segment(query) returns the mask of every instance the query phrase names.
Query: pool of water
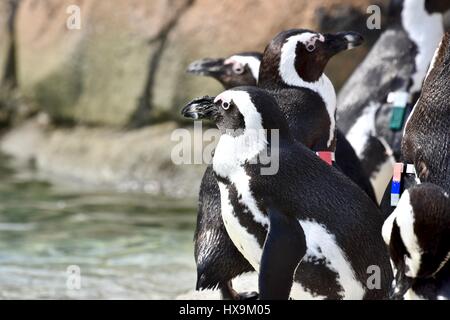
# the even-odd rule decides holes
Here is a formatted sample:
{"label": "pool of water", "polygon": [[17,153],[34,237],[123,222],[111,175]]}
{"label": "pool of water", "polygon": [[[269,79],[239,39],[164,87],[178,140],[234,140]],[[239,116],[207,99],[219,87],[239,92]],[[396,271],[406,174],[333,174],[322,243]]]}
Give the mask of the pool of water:
{"label": "pool of water", "polygon": [[[51,182],[26,167],[14,168],[12,160],[0,155],[0,299],[64,299],[75,298],[98,299],[172,299],[195,287],[195,271],[192,240],[195,224],[195,199],[168,199],[142,194],[95,190],[62,182]],[[73,275],[67,270],[75,270]]]}

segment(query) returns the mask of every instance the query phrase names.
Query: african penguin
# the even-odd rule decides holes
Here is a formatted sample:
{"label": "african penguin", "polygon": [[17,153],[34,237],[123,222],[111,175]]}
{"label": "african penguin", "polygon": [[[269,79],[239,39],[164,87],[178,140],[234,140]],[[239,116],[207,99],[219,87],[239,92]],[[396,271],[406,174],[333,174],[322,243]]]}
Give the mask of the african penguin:
{"label": "african penguin", "polygon": [[[450,33],[446,33],[443,37],[441,42],[434,55],[433,60],[426,77],[421,94],[412,112],[406,122],[401,149],[401,161],[414,166],[416,174],[406,178],[402,188],[407,189],[419,182],[429,182],[442,187],[445,191],[450,192],[450,106],[449,100],[450,94]],[[394,208],[390,206],[390,184],[386,191],[381,207],[384,214],[388,216]]]}
{"label": "african penguin", "polygon": [[363,39],[360,34],[353,32],[342,32],[334,34],[323,34],[303,29],[292,29],[278,34],[266,47],[261,64],[258,86],[268,90],[273,94],[286,117],[290,128],[295,138],[317,153],[323,151],[336,152],[336,166],[357,184],[376,202],[375,194],[369,180],[365,175],[353,149],[344,136],[336,127],[336,95],[333,84],[323,72],[330,58],[342,51],[354,48],[362,44]]}
{"label": "african penguin", "polygon": [[[246,292],[238,293],[233,289],[231,279],[248,272],[254,272],[252,267],[236,248],[231,241],[224,227],[220,209],[220,191],[210,164],[205,171],[200,187],[196,230],[194,235],[195,249],[194,255],[197,267],[197,279],[196,290],[219,288],[224,299],[240,300],[257,298],[257,292]],[[262,54],[255,52],[242,52],[226,58],[205,58],[192,63],[187,67],[187,72],[196,75],[208,76],[217,80],[227,89],[243,85],[256,86]]]}
{"label": "african penguin", "polygon": [[419,95],[426,72],[434,52],[444,32],[442,13],[450,7],[450,0],[391,0],[390,11],[392,23],[383,33],[373,47],[363,62],[356,70],[343,87],[338,96],[338,109],[337,116],[339,128],[344,132],[360,158],[367,176],[371,178],[379,202],[392,175],[393,163],[400,158],[400,147],[404,122],[407,116]]}
{"label": "african penguin", "polygon": [[223,85],[226,90],[238,86],[249,85],[256,86],[259,73],[260,62],[262,58],[262,54],[257,52],[244,52],[242,53],[235,54],[227,58],[207,58],[195,61],[188,66],[187,72],[196,75],[209,76],[219,81]]}
{"label": "african penguin", "polygon": [[323,72],[326,65],[330,58],[340,52],[361,44],[363,40],[359,34],[353,33],[323,34],[303,29],[292,29],[278,34],[266,47],[261,64],[258,87],[271,91],[287,119],[290,128],[294,137],[315,151],[334,151],[336,142],[336,124],[335,120],[336,106],[336,96],[333,84]]}
{"label": "african penguin", "polygon": [[[213,159],[213,169],[220,187],[222,216],[227,231],[235,246],[259,274],[259,294],[261,299],[377,299],[386,298],[392,278],[388,256],[381,236],[382,218],[375,204],[350,180],[340,172],[317,157],[315,153],[294,139],[289,126],[275,99],[269,91],[253,87],[241,87],[226,91],[215,98],[213,102],[207,99],[195,100],[184,107],[182,112],[185,117],[214,120],[221,134]],[[368,289],[368,269],[371,265],[379,267],[380,287]],[[270,165],[277,164],[275,172],[267,172],[267,162],[261,161],[263,155],[269,155]]]}
{"label": "african penguin", "polygon": [[412,300],[421,299],[446,300],[450,299],[450,204],[449,193],[440,187],[430,183],[425,183],[413,187],[403,193],[397,207],[383,225],[382,233],[390,253],[392,266],[394,270],[395,278],[392,284],[391,299],[403,299]]}

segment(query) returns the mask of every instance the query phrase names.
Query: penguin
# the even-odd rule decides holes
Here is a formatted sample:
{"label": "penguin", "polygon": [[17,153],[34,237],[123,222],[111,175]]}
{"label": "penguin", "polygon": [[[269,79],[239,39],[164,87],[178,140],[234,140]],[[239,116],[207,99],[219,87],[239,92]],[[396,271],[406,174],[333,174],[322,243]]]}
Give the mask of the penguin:
{"label": "penguin", "polygon": [[230,89],[239,86],[256,86],[259,74],[260,63],[262,58],[262,54],[258,52],[245,52],[241,53],[235,54],[227,58],[207,58],[198,60],[191,63],[188,67],[186,71],[191,74],[212,77],[221,83],[225,89]]}
{"label": "penguin", "polygon": [[429,183],[424,183],[413,187],[403,192],[398,205],[392,214],[385,222],[382,231],[383,237],[388,247],[395,276],[392,286],[390,299],[421,300],[450,300],[450,202],[449,193],[437,185]]}
{"label": "penguin", "polygon": [[[226,233],[220,213],[218,187],[213,176],[212,166],[206,169],[200,188],[197,226],[194,238],[195,244],[195,255],[197,266],[197,290],[214,288],[219,287],[224,298],[247,299],[256,297],[256,293],[245,293],[239,294],[232,289],[231,279],[241,274],[254,271],[232,244]],[[245,71],[239,74],[250,76],[255,74],[255,69],[261,67],[253,62],[258,58],[258,54],[252,52],[238,54],[225,59],[202,59],[191,64],[188,68],[188,72],[197,74],[210,75],[219,80],[225,88],[247,80],[239,79],[239,75],[232,72],[237,69]],[[345,137],[341,136],[342,140],[338,139],[338,144],[341,148],[337,155],[338,164],[343,164],[344,172],[363,188],[375,201],[373,190],[368,179],[364,179],[359,161]],[[326,34],[329,47],[319,50],[318,59],[328,60],[334,53],[357,46],[362,43],[362,37],[355,33],[347,33],[335,36]],[[316,119],[296,122],[294,126],[304,126],[313,124],[308,133],[297,135],[298,140],[303,141],[311,135],[320,136],[319,132],[323,129],[321,125],[316,126],[314,121],[321,121],[320,117]],[[305,88],[297,97],[301,103],[307,103],[307,97],[311,96],[313,100],[312,105],[316,103],[325,109],[324,103],[320,100],[322,96],[313,92],[309,88]],[[308,30],[292,30],[278,35],[275,41],[283,41],[291,36],[303,34],[319,35]],[[283,109],[289,111],[299,107],[299,112],[291,118],[294,122],[298,118],[303,118],[305,113],[310,113],[306,107],[302,109],[298,104],[292,104]],[[280,98],[292,93],[288,90],[279,90]],[[335,96],[334,88],[328,79],[325,85],[331,86],[330,94]],[[234,261],[231,265],[223,265],[223,257],[227,257],[226,261]],[[265,52],[273,53],[280,49],[270,47]],[[282,80],[279,85],[285,88],[289,87]],[[323,73],[324,65],[320,65],[318,72]],[[329,116],[327,112],[323,112],[326,122]],[[318,146],[316,151],[326,151],[322,147]],[[247,84],[252,85],[257,82],[257,78]],[[310,55],[314,56],[317,52],[311,51]],[[321,88],[323,84],[318,84],[317,88]],[[313,143],[309,143],[309,147],[314,147]],[[313,60],[307,62],[313,64]],[[267,71],[263,76],[267,76]],[[293,89],[294,94],[297,89]]]}
{"label": "penguin", "polygon": [[450,1],[444,0],[392,0],[390,4],[390,15],[392,23],[382,34],[365,59],[344,85],[338,96],[338,108],[337,115],[338,125],[352,145],[361,160],[366,175],[371,178],[379,203],[392,175],[393,164],[400,159],[401,140],[405,121],[412,107],[420,94],[422,84],[435,49],[443,35],[443,13],[450,8]]}
{"label": "penguin", "polygon": [[[182,113],[187,118],[212,120],[219,129],[221,135],[213,157],[213,169],[220,188],[222,217],[227,231],[235,246],[259,274],[259,295],[261,299],[382,299],[387,297],[389,285],[392,279],[388,256],[381,236],[382,218],[375,204],[350,180],[336,169],[318,158],[314,152],[295,139],[276,99],[269,91],[254,87],[239,87],[221,93],[212,102],[207,99],[194,100],[183,108]],[[368,268],[372,266],[378,266],[381,287],[368,289]],[[263,155],[268,155],[270,162],[262,161]],[[274,166],[276,170],[268,170],[267,166]],[[364,246],[356,245],[364,242]]]}
{"label": "penguin", "polygon": [[[197,267],[197,277],[196,290],[211,289],[219,289],[223,299],[240,300],[253,300],[259,296],[256,292],[238,292],[233,289],[231,280],[242,274],[254,272],[253,268],[233,244],[227,233],[222,219],[220,205],[220,191],[210,164],[206,170],[202,179],[200,187],[196,230],[194,236],[194,254]],[[221,83],[227,89],[244,85],[256,86],[259,73],[260,62],[263,54],[256,52],[242,52],[226,58],[206,58],[195,61],[189,65],[186,71],[191,74],[212,77]]]}
{"label": "penguin", "polygon": [[[448,31],[443,37],[435,53],[426,77],[421,94],[408,119],[405,126],[401,149],[401,161],[413,168],[413,174],[403,176],[401,189],[407,189],[418,183],[429,182],[442,187],[446,192],[450,192],[450,105],[448,99],[450,92],[450,34]],[[392,181],[386,191],[380,208],[387,217],[395,208],[390,204]]]}

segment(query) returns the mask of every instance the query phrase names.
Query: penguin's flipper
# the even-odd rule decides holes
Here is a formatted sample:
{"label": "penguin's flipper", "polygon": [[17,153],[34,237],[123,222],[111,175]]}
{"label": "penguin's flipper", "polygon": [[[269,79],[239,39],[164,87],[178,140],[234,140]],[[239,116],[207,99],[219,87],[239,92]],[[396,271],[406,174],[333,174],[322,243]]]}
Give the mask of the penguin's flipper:
{"label": "penguin's flipper", "polygon": [[269,231],[264,245],[260,268],[259,279],[259,287],[260,299],[264,300],[289,299],[295,271],[299,263],[306,253],[306,242],[303,230],[299,222],[296,217],[286,215],[272,206],[268,208],[268,212],[270,223]]}

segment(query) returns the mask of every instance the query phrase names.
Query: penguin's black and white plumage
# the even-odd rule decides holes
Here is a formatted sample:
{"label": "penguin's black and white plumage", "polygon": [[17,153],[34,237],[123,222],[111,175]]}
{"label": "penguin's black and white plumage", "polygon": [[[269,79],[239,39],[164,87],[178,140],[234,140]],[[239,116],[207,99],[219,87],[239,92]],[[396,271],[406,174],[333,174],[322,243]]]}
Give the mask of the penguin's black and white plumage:
{"label": "penguin's black and white plumage", "polygon": [[[384,31],[363,62],[356,70],[343,87],[338,96],[338,109],[337,116],[339,128],[344,132],[361,160],[366,174],[370,176],[379,202],[392,175],[392,168],[395,161],[399,159],[401,142],[404,122],[420,93],[424,79],[435,49],[439,43],[444,33],[442,12],[450,8],[450,1],[444,0],[391,0],[391,11],[393,23]],[[395,104],[402,104],[404,115],[398,122],[398,129],[390,129],[394,110],[388,99]]]}
{"label": "penguin's black and white plumage", "polygon": [[[386,298],[392,278],[388,256],[381,236],[382,218],[375,204],[352,182],[340,172],[320,159],[309,149],[294,139],[287,122],[276,101],[268,91],[253,87],[241,87],[226,91],[215,98],[214,102],[194,100],[183,109],[184,116],[199,119],[205,118],[213,120],[222,133],[213,158],[213,169],[220,186],[222,215],[227,232],[237,248],[259,274],[259,293],[261,299],[286,299],[290,297],[297,299],[379,299]],[[367,288],[369,266],[379,266],[381,287],[372,289]],[[260,160],[262,155],[269,155],[271,161],[269,166],[275,165],[276,171],[264,171],[268,165]]]}
{"label": "penguin's black and white plumage", "polygon": [[[401,158],[402,162],[412,165],[416,174],[410,177],[406,177],[402,189],[407,189],[419,182],[427,182],[435,184],[450,192],[450,106],[448,98],[450,94],[450,33],[446,32],[439,46],[436,50],[425,80],[421,94],[412,112],[406,122],[401,150]],[[390,185],[386,190],[381,206],[383,212],[387,217],[394,208],[390,206]]]}
{"label": "penguin's black and white plumage", "polygon": [[403,193],[397,207],[383,225],[382,233],[390,253],[392,266],[394,270],[395,278],[392,284],[391,299],[400,299],[415,300],[419,299],[446,300],[450,299],[450,202],[449,193],[439,186],[427,182],[413,187]]}
{"label": "penguin's black and white plumage", "polygon": [[258,86],[271,92],[275,97],[282,111],[285,115],[292,133],[295,138],[315,151],[334,151],[336,144],[336,95],[333,84],[323,72],[330,58],[340,52],[361,44],[363,40],[359,34],[353,33],[324,34],[302,29],[292,29],[278,34],[266,47],[261,64]]}

